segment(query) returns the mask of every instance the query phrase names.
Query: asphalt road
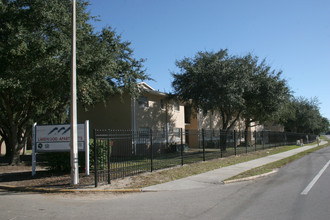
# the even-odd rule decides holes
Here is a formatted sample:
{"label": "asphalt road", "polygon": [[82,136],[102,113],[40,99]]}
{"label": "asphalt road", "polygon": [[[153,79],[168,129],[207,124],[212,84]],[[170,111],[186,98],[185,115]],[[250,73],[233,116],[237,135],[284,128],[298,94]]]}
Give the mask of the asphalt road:
{"label": "asphalt road", "polygon": [[[217,184],[205,189],[139,193],[120,195],[99,194],[81,195],[64,194],[66,195],[16,193],[0,191],[0,219],[110,219],[228,219],[232,220],[239,219],[268,220],[266,219],[321,220],[330,218],[330,191],[329,187],[330,175],[330,168],[324,166],[330,161],[330,146],[298,160],[280,169],[278,173],[271,176],[252,181],[225,185]],[[307,194],[301,194],[313,182]],[[324,172],[319,174],[323,167]],[[319,179],[315,179],[318,174]]]}

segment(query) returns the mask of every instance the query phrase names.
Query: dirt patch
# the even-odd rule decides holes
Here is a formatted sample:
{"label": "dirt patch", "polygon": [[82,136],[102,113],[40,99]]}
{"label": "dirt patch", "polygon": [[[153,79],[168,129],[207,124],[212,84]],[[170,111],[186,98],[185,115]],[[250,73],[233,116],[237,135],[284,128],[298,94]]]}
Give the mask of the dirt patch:
{"label": "dirt patch", "polygon": [[[22,165],[16,166],[10,166],[1,164],[0,167],[0,184],[7,185],[23,187],[33,187],[50,188],[73,189],[80,189],[95,188],[94,174],[87,176],[83,173],[80,173],[79,178],[79,184],[75,186],[71,186],[71,178],[69,173],[60,173],[52,172],[48,170],[43,167],[37,167],[37,171],[35,176],[32,176],[32,171],[31,166]],[[119,189],[126,188],[131,184],[132,179],[129,177],[127,178],[112,180],[110,185],[106,184],[99,183],[99,188],[115,189]]]}

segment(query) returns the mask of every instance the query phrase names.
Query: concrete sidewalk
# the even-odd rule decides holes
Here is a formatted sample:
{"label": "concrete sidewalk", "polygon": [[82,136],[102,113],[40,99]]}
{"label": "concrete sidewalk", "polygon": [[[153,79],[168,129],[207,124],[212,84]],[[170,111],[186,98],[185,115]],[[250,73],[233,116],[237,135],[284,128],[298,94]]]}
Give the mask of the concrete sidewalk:
{"label": "concrete sidewalk", "polygon": [[[142,191],[165,191],[174,190],[195,189],[207,187],[211,184],[221,184],[223,180],[231,177],[251,169],[268,164],[299,153],[301,152],[319,146],[316,144],[314,145],[304,146],[299,148],[288,151],[282,153],[276,154],[261,158],[238,164],[226,167],[220,168],[215,170],[181,179],[161,184],[151,186],[143,188]],[[326,141],[321,141],[320,145],[326,144]]]}

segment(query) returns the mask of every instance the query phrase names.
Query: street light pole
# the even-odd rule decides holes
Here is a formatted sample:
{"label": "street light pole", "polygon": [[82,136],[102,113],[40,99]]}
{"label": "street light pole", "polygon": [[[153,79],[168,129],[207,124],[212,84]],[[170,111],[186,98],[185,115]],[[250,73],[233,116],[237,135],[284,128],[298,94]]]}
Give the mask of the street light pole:
{"label": "street light pole", "polygon": [[72,0],[72,61],[71,72],[72,70],[71,92],[71,105],[70,118],[71,134],[70,132],[71,138],[70,154],[71,162],[71,184],[73,185],[77,185],[79,181],[78,158],[78,149],[77,126],[77,110],[76,83],[76,0]]}

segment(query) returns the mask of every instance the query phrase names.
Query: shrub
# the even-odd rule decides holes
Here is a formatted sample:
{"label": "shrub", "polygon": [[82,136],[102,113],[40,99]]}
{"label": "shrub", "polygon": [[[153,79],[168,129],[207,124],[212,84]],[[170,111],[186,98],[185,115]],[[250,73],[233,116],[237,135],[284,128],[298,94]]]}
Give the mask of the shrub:
{"label": "shrub", "polygon": [[[70,159],[70,152],[50,152],[48,153],[43,153],[39,155],[39,157],[43,163],[49,170],[57,172],[70,172],[71,168]],[[84,152],[80,152],[78,153],[78,157],[79,171],[83,173],[85,166],[85,154]]]}

